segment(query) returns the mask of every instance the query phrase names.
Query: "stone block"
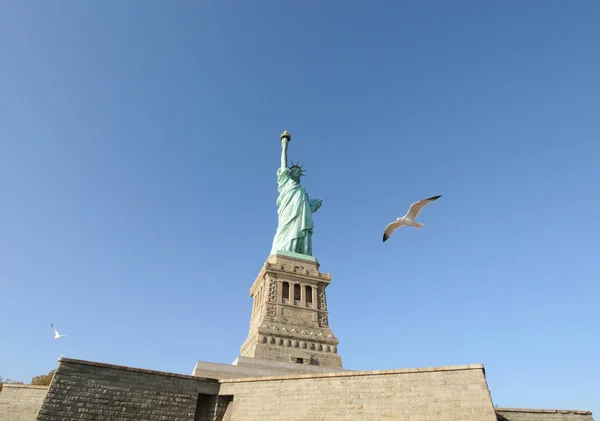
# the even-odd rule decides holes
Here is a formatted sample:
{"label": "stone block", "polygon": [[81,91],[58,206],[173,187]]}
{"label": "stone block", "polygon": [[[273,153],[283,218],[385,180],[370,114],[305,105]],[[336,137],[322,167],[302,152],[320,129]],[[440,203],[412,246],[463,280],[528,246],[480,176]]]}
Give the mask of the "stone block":
{"label": "stone block", "polygon": [[590,411],[572,410],[542,409],[528,409],[506,408],[495,408],[498,421],[593,421],[592,413]]}
{"label": "stone block", "polygon": [[[221,380],[220,393],[234,395],[231,411],[231,421],[253,421],[275,419],[282,421],[302,420],[309,421],[340,419],[346,421],[394,419],[410,420],[479,421],[496,421],[496,416],[486,383],[482,365],[364,372],[338,372],[271,377]],[[468,399],[469,405],[461,405],[463,399]],[[482,387],[468,387],[475,384]],[[477,400],[470,399],[477,396]]]}
{"label": "stone block", "polygon": [[35,421],[38,413],[41,407],[48,390],[47,386],[18,385],[10,384],[4,384],[0,396],[0,421]]}
{"label": "stone block", "polygon": [[[77,360],[61,358],[51,386],[39,411],[37,421],[48,421],[58,419],[67,419],[126,420],[131,421],[188,420],[193,421],[199,408],[199,396],[217,397],[219,387],[218,380],[177,374]],[[209,398],[206,402],[205,412],[213,414],[215,406]]]}

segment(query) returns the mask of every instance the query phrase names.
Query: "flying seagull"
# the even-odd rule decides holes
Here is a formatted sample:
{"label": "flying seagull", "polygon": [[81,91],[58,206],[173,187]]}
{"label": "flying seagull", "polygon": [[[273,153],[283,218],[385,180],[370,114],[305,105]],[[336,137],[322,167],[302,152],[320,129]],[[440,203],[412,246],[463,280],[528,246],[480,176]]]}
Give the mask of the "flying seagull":
{"label": "flying seagull", "polygon": [[428,204],[438,199],[442,195],[438,195],[425,199],[416,202],[411,205],[407,214],[399,218],[395,221],[387,225],[383,235],[383,242],[385,242],[391,235],[394,231],[402,226],[411,226],[416,228],[420,228],[424,225],[421,223],[416,221],[416,218],[424,207]]}
{"label": "flying seagull", "polygon": [[66,336],[67,335],[63,335],[59,334],[59,333],[56,329],[53,324],[51,324],[52,330],[53,330],[55,334],[54,339],[58,339]]}

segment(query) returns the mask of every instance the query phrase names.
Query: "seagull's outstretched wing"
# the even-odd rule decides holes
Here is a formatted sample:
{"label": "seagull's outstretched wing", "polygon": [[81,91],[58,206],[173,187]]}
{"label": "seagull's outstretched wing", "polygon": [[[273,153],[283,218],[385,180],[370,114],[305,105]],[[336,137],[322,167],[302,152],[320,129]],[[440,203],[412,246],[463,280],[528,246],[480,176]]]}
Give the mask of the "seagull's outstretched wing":
{"label": "seagull's outstretched wing", "polygon": [[395,230],[404,225],[404,222],[401,220],[397,220],[387,225],[383,235],[383,242],[385,242],[391,235]]}
{"label": "seagull's outstretched wing", "polygon": [[53,330],[55,334],[54,339],[57,339],[65,336],[67,335],[60,335],[58,331],[56,329],[53,324],[51,324],[52,330]]}
{"label": "seagull's outstretched wing", "polygon": [[430,203],[438,199],[442,195],[439,195],[418,201],[414,203],[410,206],[409,210],[405,216],[403,217],[410,219],[415,220],[418,215],[425,206]]}

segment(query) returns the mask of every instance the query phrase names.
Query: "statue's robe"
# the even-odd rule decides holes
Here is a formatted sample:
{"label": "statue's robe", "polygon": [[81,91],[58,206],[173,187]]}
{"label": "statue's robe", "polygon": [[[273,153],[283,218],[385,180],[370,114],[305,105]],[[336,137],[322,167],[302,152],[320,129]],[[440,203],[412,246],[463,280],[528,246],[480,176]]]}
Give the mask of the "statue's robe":
{"label": "statue's robe", "polygon": [[280,167],[277,171],[277,179],[279,195],[277,200],[278,212],[278,227],[273,242],[271,254],[275,254],[278,251],[287,251],[312,256],[312,236],[313,224],[312,213],[316,211],[320,205],[320,201],[316,199],[310,200],[306,191],[299,181],[293,180],[290,176],[290,172],[289,168],[281,169]]}

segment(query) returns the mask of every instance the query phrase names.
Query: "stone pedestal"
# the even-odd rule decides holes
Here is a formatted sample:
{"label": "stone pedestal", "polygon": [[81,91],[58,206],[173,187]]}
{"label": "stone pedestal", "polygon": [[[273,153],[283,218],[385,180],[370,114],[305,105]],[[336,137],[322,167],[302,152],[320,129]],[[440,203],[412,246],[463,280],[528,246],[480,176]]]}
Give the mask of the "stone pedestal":
{"label": "stone pedestal", "polygon": [[334,335],[329,325],[325,289],[330,284],[331,275],[319,272],[319,264],[314,258],[293,253],[278,253],[270,256],[258,275],[250,290],[250,294],[254,301],[248,337],[242,346],[240,352],[240,356],[291,363],[306,364],[323,367],[342,368],[342,362],[337,350],[339,341]]}

